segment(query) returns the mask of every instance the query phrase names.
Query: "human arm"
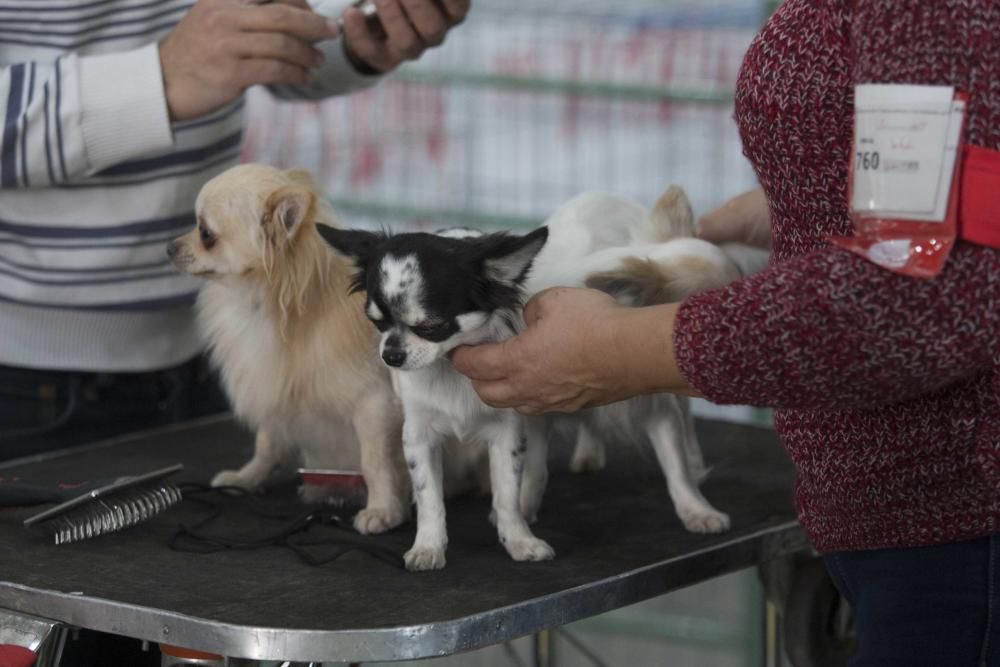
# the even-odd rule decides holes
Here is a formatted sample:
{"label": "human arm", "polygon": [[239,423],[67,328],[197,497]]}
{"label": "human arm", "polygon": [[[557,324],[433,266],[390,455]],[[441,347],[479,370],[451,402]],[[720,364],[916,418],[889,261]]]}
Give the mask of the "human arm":
{"label": "human arm", "polygon": [[530,413],[577,410],[659,391],[703,396],[718,403],[750,404],[782,408],[835,409],[881,405],[931,392],[990,368],[999,354],[997,336],[1000,325],[1000,252],[962,243],[949,263],[947,279],[921,280],[890,273],[852,254],[836,249],[817,251],[719,289],[689,298],[685,302],[633,309],[619,306],[608,296],[592,290],[560,288],[539,293],[525,308],[526,331],[501,343],[461,348],[453,353],[455,368],[472,379],[476,390],[486,403]]}
{"label": "human arm", "polygon": [[16,63],[0,68],[0,112],[6,120],[2,137],[2,159],[0,163],[0,187],[7,189],[51,186],[85,176],[117,163],[152,152],[169,149],[173,144],[156,44],[122,52],[94,55],[67,54],[50,63],[34,62]]}
{"label": "human arm", "polygon": [[[941,274],[929,281],[896,275],[827,244],[806,255],[784,260],[767,271],[716,293],[691,297],[679,311],[675,334],[678,362],[688,379],[714,401],[801,408],[865,407],[903,401],[978,375],[996,363],[998,313],[990,305],[998,298],[998,251],[959,242]],[[928,5],[910,0],[858,3],[851,22],[851,76],[854,82],[951,84],[970,93],[967,141],[994,149],[1000,146],[996,104],[981,74],[1000,67],[996,51],[977,49],[968,57],[977,33],[970,28],[983,24],[987,35],[1000,24],[1000,12],[995,6],[984,12],[987,3],[945,2]],[[811,220],[795,220],[796,234],[811,234]]]}

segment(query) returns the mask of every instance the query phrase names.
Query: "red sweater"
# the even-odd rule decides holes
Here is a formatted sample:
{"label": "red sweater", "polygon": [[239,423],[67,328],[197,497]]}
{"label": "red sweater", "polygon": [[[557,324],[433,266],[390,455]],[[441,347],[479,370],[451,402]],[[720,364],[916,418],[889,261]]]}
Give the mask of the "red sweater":
{"label": "red sweater", "polygon": [[748,49],[737,86],[736,117],[746,152],[767,196],[771,212],[774,254],[771,268],[721,289],[687,299],[679,310],[674,342],[680,367],[690,383],[712,401],[775,407],[775,424],[797,469],[796,504],[801,522],[819,551],[926,545],[977,537],[997,531],[1000,513],[1000,251],[959,241],[941,275],[928,281],[894,274],[830,244],[826,237],[852,233],[845,200],[852,133],[853,87],[856,83],[952,84],[970,93],[966,142],[1000,150],[1000,1],[979,0],[786,0]]}

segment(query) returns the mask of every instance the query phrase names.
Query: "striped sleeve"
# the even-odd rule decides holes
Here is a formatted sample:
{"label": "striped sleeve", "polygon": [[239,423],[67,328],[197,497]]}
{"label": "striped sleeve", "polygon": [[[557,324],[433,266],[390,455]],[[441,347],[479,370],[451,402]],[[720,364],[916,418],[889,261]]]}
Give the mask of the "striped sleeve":
{"label": "striped sleeve", "polygon": [[157,45],[153,43],[134,50],[96,55],[66,54],[49,63],[35,62],[16,63],[0,68],[0,115],[4,120],[0,139],[0,189],[49,187],[73,181],[136,157],[171,148],[173,140],[163,88]]}

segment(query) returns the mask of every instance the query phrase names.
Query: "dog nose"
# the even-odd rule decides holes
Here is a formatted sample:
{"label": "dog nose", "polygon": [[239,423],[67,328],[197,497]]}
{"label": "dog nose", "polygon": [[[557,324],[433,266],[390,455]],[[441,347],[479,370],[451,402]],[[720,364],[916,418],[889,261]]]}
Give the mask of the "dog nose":
{"label": "dog nose", "polygon": [[167,255],[170,259],[174,259],[180,251],[180,244],[176,241],[171,241],[167,246],[166,251]]}
{"label": "dog nose", "polygon": [[392,367],[398,367],[402,366],[406,359],[406,352],[398,349],[390,349],[392,348],[383,350],[382,357],[386,364]]}

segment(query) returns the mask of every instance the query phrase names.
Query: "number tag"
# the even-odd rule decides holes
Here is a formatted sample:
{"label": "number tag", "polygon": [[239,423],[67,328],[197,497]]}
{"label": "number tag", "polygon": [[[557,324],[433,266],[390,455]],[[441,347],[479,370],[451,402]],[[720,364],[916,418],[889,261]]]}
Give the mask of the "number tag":
{"label": "number tag", "polygon": [[945,220],[966,102],[956,97],[954,87],[881,84],[863,84],[855,88],[855,124],[851,207],[853,212],[864,217],[877,217],[940,223]]}

